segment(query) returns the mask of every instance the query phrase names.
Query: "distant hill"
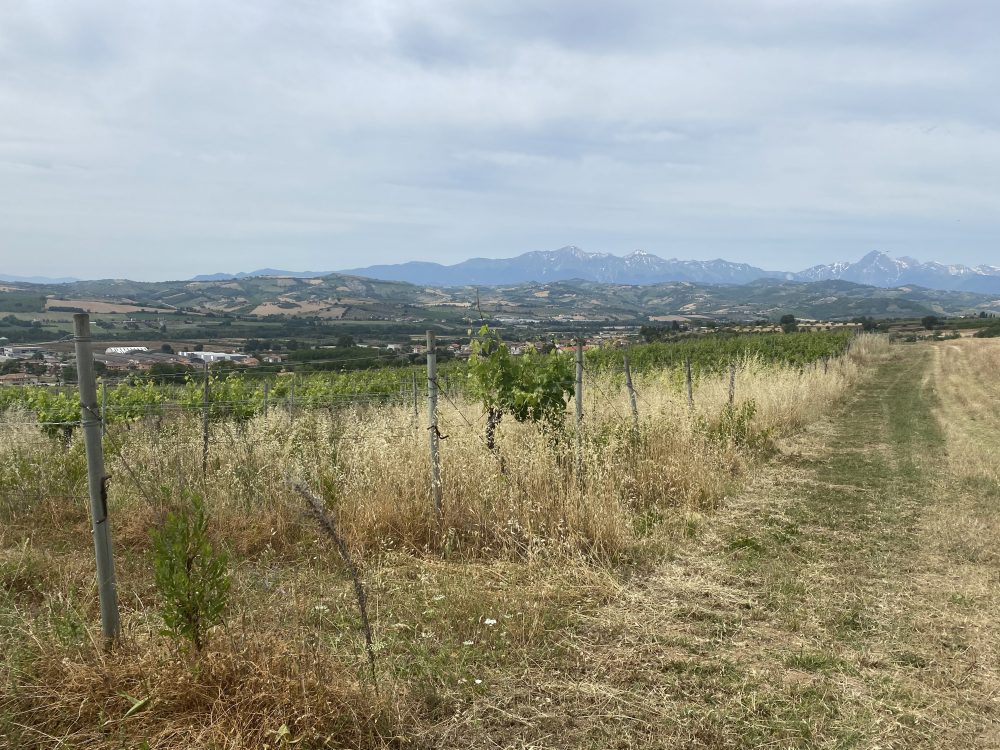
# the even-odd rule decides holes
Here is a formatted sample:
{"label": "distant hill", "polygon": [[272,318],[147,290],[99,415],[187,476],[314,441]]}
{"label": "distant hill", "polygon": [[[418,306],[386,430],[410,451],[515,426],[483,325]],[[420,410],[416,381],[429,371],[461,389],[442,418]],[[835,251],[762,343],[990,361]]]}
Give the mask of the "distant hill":
{"label": "distant hill", "polygon": [[641,284],[609,283],[575,279],[561,281],[444,287],[333,274],[321,277],[255,276],[196,281],[140,282],[117,279],[42,285],[16,283],[14,291],[0,293],[0,311],[7,296],[12,303],[31,295],[52,307],[87,309],[87,301],[157,309],[168,315],[177,312],[287,318],[317,318],[329,321],[371,321],[472,323],[482,314],[492,319],[583,320],[636,323],[661,315],[680,315],[739,320],[764,318],[775,319],[786,313],[813,319],[849,319],[857,316],[896,317],[963,314],[983,311],[1000,312],[1000,295],[930,289],[913,285],[885,289],[838,279],[808,282],[771,278],[759,279],[746,284],[710,284],[681,281]]}
{"label": "distant hill", "polygon": [[51,278],[51,277],[34,276],[26,277],[8,274],[4,274],[0,273],[0,281],[4,282],[21,283],[46,284],[59,284],[72,283],[78,281],[78,279],[70,277]]}
{"label": "distant hill", "polygon": [[305,271],[299,272],[267,268],[249,272],[238,272],[233,274],[227,273],[219,273],[200,275],[192,277],[191,281],[220,281],[258,277],[318,278],[329,275],[332,272],[321,272]]}
{"label": "distant hill", "polygon": [[578,279],[593,282],[642,285],[679,281],[712,284],[746,284],[762,279],[810,282],[814,281],[843,280],[877,287],[892,288],[911,284],[933,289],[1000,294],[1000,267],[983,265],[972,268],[967,266],[924,263],[905,257],[895,259],[882,252],[872,252],[857,261],[815,266],[800,272],[765,270],[751,265],[718,259],[707,261],[665,259],[639,250],[625,256],[585,252],[574,245],[552,251],[529,252],[512,258],[495,259],[475,258],[452,265],[423,262],[414,262],[349,269],[341,273],[378,279],[401,281],[423,285],[450,286],[510,284]]}

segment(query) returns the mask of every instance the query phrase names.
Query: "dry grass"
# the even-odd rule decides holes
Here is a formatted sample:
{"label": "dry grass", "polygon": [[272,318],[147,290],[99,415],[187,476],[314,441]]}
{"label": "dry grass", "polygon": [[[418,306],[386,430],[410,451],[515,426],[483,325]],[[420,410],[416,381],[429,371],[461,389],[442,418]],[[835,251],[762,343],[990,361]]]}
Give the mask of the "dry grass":
{"label": "dry grass", "polygon": [[[531,426],[503,422],[499,458],[483,447],[481,410],[467,400],[443,398],[441,420],[445,513],[443,533],[430,509],[427,425],[402,406],[272,416],[245,424],[214,424],[208,475],[202,480],[199,425],[183,417],[113,429],[106,445],[125,637],[121,647],[106,655],[94,644],[96,615],[82,445],[77,437],[66,447],[24,424],[27,415],[8,414],[0,435],[0,638],[12,645],[0,670],[0,736],[12,747],[228,747],[282,747],[281,726],[307,747],[374,747],[394,745],[400,735],[419,746],[483,744],[483,736],[450,736],[459,726],[472,733],[476,722],[451,721],[470,709],[517,715],[508,704],[521,676],[569,668],[575,660],[572,638],[580,619],[620,595],[621,576],[650,569],[708,522],[705,515],[758,470],[773,441],[794,433],[835,405],[885,351],[877,339],[861,338],[849,357],[804,372],[743,361],[737,377],[737,403],[755,402],[752,446],[713,430],[727,401],[728,377],[698,382],[691,412],[676,372],[638,378],[640,434],[633,433],[625,390],[615,377],[588,380],[582,476],[575,473],[572,437],[554,439]],[[236,559],[230,622],[214,634],[206,657],[194,664],[160,635],[148,556],[148,533],[192,486],[204,494],[217,539]],[[285,479],[299,477],[327,498],[363,567],[370,591],[380,664],[380,697],[364,680],[364,663],[349,583]],[[123,694],[152,700],[142,712],[123,718],[131,702]],[[579,691],[567,689],[554,707]]]}

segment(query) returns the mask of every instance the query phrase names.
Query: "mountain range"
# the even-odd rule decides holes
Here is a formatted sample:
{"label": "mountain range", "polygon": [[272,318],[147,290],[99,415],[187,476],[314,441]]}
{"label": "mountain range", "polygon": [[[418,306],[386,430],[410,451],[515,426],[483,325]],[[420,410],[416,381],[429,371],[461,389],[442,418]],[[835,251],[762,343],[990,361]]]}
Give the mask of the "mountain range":
{"label": "mountain range", "polygon": [[436,286],[493,285],[574,280],[604,283],[641,285],[680,281],[708,284],[745,284],[762,279],[806,282],[840,280],[884,288],[917,285],[932,289],[975,292],[987,294],[1000,293],[1000,267],[981,265],[974,268],[962,265],[946,265],[933,262],[923,263],[908,257],[893,258],[883,252],[872,251],[858,261],[818,265],[799,272],[770,271],[744,263],[736,263],[720,259],[705,261],[667,259],[639,250],[625,256],[585,252],[574,245],[555,250],[530,252],[511,258],[495,259],[475,258],[452,265],[424,262],[412,262],[347,269],[339,273],[370,278]]}
{"label": "mountain range", "polygon": [[[208,274],[192,277],[191,282],[214,282],[269,277],[309,280],[327,277],[335,273],[377,280],[402,282],[431,287],[489,286],[570,281],[578,281],[625,285],[648,285],[675,282],[702,284],[742,285],[768,279],[791,282],[844,281],[887,289],[914,286],[937,290],[1000,295],[1000,266],[980,265],[975,267],[919,261],[909,257],[894,258],[883,252],[872,251],[856,262],[841,262],[813,266],[802,271],[771,271],[747,264],[722,260],[689,260],[667,259],[639,250],[624,256],[586,252],[575,246],[566,246],[557,250],[528,252],[512,258],[475,258],[451,265],[420,261],[346,269],[338,272],[318,271],[291,271],[269,268],[249,272]],[[76,279],[27,278],[0,274],[0,281],[48,284],[71,283]]]}

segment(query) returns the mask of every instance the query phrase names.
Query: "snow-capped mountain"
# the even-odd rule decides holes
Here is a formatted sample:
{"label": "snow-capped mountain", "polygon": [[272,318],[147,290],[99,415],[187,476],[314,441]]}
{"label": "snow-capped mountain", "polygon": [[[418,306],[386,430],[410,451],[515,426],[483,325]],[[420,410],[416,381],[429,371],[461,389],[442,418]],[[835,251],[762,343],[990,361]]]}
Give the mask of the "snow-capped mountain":
{"label": "snow-capped mountain", "polygon": [[935,289],[992,293],[1000,293],[1000,267],[982,265],[972,268],[960,264],[949,265],[933,262],[922,263],[910,257],[893,258],[883,252],[873,251],[855,263],[839,263],[815,266],[797,274],[790,274],[789,278],[802,281],[813,281],[840,279],[878,287],[895,287],[907,285],[914,285]]}
{"label": "snow-capped mountain", "polygon": [[1000,294],[1000,267],[983,265],[972,268],[962,265],[946,265],[934,262],[922,263],[910,257],[893,258],[882,252],[871,252],[856,262],[842,262],[815,266],[800,272],[773,272],[743,263],[735,263],[720,259],[705,261],[668,259],[640,250],[621,256],[604,253],[588,253],[575,246],[567,246],[558,250],[529,252],[512,258],[496,259],[476,258],[452,265],[418,262],[350,269],[341,273],[377,279],[443,286],[516,284],[526,282],[546,282],[578,279],[597,282],[641,285],[677,281],[701,283],[742,285],[759,279],[774,278],[792,281],[844,280],[884,288],[913,285],[934,289]]}
{"label": "snow-capped mountain", "polygon": [[771,272],[742,263],[734,263],[723,260],[698,261],[667,260],[639,249],[623,257],[605,253],[588,253],[575,246],[567,246],[554,251],[534,251],[512,258],[498,259],[476,258],[452,265],[420,262],[375,266],[345,270],[340,273],[379,279],[448,286],[513,284],[525,282],[543,282],[576,279],[606,283],[647,284],[669,281],[686,281],[708,283],[742,284],[761,278],[781,278],[783,274]]}

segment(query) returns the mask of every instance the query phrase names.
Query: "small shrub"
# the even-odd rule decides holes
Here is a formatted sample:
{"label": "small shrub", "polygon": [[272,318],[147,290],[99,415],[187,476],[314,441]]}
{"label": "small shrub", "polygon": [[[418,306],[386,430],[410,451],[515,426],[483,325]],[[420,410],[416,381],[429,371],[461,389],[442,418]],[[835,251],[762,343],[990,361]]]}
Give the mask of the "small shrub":
{"label": "small shrub", "polygon": [[753,423],[757,408],[754,400],[748,400],[736,406],[727,403],[717,419],[710,421],[703,418],[699,420],[701,430],[711,442],[735,447],[755,452],[767,452],[771,446],[769,431],[756,428]]}
{"label": "small shrub", "polygon": [[973,336],[977,338],[989,338],[1000,337],[1000,325],[993,324],[977,331]]}
{"label": "small shrub", "polygon": [[154,576],[156,586],[162,601],[161,613],[165,626],[165,633],[175,638],[189,640],[197,653],[203,648],[207,631],[211,627],[222,622],[230,586],[227,555],[214,547],[207,535],[207,518],[202,497],[193,493],[189,506],[180,511],[170,513],[162,529],[152,531]]}

